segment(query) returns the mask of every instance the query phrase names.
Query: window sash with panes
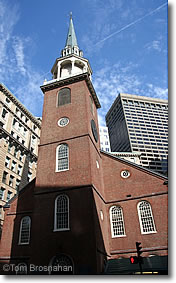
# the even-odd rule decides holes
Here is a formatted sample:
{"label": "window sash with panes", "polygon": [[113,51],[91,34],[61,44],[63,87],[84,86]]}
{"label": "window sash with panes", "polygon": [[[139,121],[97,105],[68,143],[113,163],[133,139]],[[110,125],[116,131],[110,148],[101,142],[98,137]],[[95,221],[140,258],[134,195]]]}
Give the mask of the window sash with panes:
{"label": "window sash with panes", "polygon": [[5,109],[3,109],[2,114],[2,118],[5,120],[7,116],[6,115],[8,114],[8,110],[7,112]]}
{"label": "window sash with panes", "polygon": [[6,155],[5,165],[8,169],[10,165],[10,158],[7,156]]}
{"label": "window sash with panes", "polygon": [[12,195],[12,192],[10,191],[7,192],[7,196],[6,200],[7,202],[11,199]]}
{"label": "window sash with panes", "polygon": [[4,194],[5,190],[6,189],[2,188],[0,190],[0,200],[4,200]]}
{"label": "window sash with panes", "polygon": [[22,218],[21,223],[20,231],[19,244],[29,244],[30,238],[30,227],[31,221],[30,217],[26,216],[27,217]]}
{"label": "window sash with panes", "polygon": [[6,183],[7,179],[7,177],[8,173],[4,171],[3,174],[2,182],[5,183]]}
{"label": "window sash with panes", "polygon": [[68,230],[69,228],[69,200],[67,196],[65,195],[61,195],[56,198],[55,207],[55,229],[53,230]]}
{"label": "window sash with panes", "polygon": [[156,231],[153,217],[152,213],[151,206],[148,202],[144,201],[143,201],[139,203],[138,208],[138,212],[140,221],[140,225],[142,234],[144,234],[155,233]]}
{"label": "window sash with panes", "polygon": [[112,237],[118,237],[125,236],[125,232],[123,216],[122,208],[118,206],[113,206],[115,207],[111,207],[110,212],[111,223],[111,227]]}
{"label": "window sash with panes", "polygon": [[57,164],[58,168],[57,166],[57,171],[62,171],[67,170],[69,169],[68,158],[68,145],[64,144],[63,144],[59,146],[58,149],[58,158],[57,156],[58,160]]}
{"label": "window sash with panes", "polygon": [[13,185],[14,177],[10,175],[9,182],[9,186],[13,187]]}
{"label": "window sash with panes", "polygon": [[18,165],[18,169],[17,174],[20,175],[22,174],[22,166],[20,165]]}
{"label": "window sash with panes", "polygon": [[11,170],[15,172],[16,170],[16,168],[17,162],[13,161],[12,160]]}
{"label": "window sash with panes", "polygon": [[16,179],[16,189],[18,190],[19,189],[20,181],[19,179]]}
{"label": "window sash with panes", "polygon": [[69,88],[64,88],[60,90],[58,94],[58,106],[67,105],[65,104],[70,104],[71,102],[71,92]]}

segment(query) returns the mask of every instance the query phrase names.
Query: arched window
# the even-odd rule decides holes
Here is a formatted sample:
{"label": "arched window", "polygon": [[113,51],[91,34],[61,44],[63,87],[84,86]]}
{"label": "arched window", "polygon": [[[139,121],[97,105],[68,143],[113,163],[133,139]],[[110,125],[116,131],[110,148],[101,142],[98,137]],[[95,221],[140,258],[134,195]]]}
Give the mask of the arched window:
{"label": "arched window", "polygon": [[69,200],[68,196],[64,195],[60,195],[56,198],[55,203],[55,212],[54,227],[54,231],[58,231],[69,230]]}
{"label": "arched window", "polygon": [[30,238],[30,232],[31,220],[29,216],[26,216],[22,218],[21,221],[20,229],[19,240],[19,244],[29,244]]}
{"label": "arched window", "polygon": [[15,269],[16,273],[16,275],[27,275],[28,272],[27,265],[26,263],[18,263],[20,264],[16,265]]}
{"label": "arched window", "polygon": [[155,233],[156,231],[153,216],[151,206],[149,202],[145,201],[142,201],[138,203],[138,212],[140,225],[141,233],[144,234]]}
{"label": "arched window", "polygon": [[110,209],[110,214],[111,230],[112,238],[117,237],[125,236],[125,232],[123,216],[123,212],[121,207],[119,206],[112,206]]}
{"label": "arched window", "polygon": [[53,267],[50,270],[52,271],[48,273],[50,274],[53,275],[69,275],[74,274],[74,265],[72,259],[68,256],[64,254],[59,254],[55,256],[51,259],[51,262],[49,266]]}
{"label": "arched window", "polygon": [[71,103],[71,90],[68,88],[62,88],[58,93],[58,106],[60,106]]}
{"label": "arched window", "polygon": [[65,170],[69,170],[69,148],[67,144],[61,144],[57,147],[56,152],[56,172],[65,171]]}

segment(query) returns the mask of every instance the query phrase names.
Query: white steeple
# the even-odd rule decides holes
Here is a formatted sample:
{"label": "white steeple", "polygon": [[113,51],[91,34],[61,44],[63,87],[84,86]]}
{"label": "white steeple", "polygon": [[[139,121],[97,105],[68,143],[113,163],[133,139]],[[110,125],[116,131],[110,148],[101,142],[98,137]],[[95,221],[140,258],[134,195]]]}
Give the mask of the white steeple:
{"label": "white steeple", "polygon": [[44,86],[45,85],[52,82],[61,80],[65,79],[69,77],[76,76],[80,74],[87,73],[91,79],[92,70],[87,59],[83,58],[83,53],[79,48],[77,41],[72,18],[72,12],[70,15],[70,21],[69,28],[67,36],[66,43],[64,48],[61,52],[61,57],[56,59],[54,66],[52,68],[51,72],[53,76],[53,80],[51,81],[44,82]]}

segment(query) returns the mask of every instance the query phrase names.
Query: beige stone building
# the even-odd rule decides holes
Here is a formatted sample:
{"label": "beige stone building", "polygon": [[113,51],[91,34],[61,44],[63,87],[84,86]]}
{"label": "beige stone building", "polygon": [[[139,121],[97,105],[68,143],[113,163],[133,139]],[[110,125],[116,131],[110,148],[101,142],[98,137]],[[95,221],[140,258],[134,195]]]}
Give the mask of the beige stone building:
{"label": "beige stone building", "polygon": [[2,228],[4,218],[3,211],[2,207],[23,187],[29,182],[36,176],[36,170],[38,151],[38,146],[40,138],[41,119],[34,117],[14,95],[2,84],[0,84],[0,225]]}

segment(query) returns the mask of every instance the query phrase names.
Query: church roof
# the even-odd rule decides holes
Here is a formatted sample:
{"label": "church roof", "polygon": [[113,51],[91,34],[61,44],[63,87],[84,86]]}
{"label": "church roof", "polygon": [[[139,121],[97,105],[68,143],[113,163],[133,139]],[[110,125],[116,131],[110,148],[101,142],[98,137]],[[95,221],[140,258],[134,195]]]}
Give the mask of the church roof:
{"label": "church roof", "polygon": [[107,152],[102,150],[100,150],[100,152],[108,156],[120,161],[121,162],[125,163],[129,165],[137,168],[145,172],[147,172],[158,177],[160,177],[164,179],[168,180],[168,177],[164,175],[159,173],[147,168],[142,166],[142,165],[137,164],[131,161],[125,159],[119,156],[117,156],[112,153]]}

